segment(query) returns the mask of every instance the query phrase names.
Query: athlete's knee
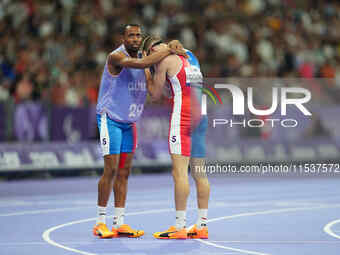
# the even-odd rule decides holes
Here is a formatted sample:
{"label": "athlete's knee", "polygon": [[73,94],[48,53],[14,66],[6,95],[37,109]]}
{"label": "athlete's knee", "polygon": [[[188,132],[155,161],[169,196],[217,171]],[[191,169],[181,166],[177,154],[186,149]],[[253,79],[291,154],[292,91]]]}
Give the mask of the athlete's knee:
{"label": "athlete's knee", "polygon": [[196,173],[194,174],[192,174],[192,176],[197,186],[199,184],[205,185],[209,184],[209,182],[208,178],[206,174]]}
{"label": "athlete's knee", "polygon": [[184,169],[173,169],[172,171],[172,175],[175,181],[177,180],[180,181],[186,180],[186,181],[188,180],[188,176],[187,171],[184,171]]}
{"label": "athlete's knee", "polygon": [[121,180],[125,180],[128,179],[129,175],[130,175],[131,167],[129,166],[125,166],[122,168],[118,168],[116,172],[116,178]]}
{"label": "athlete's knee", "polygon": [[205,190],[209,191],[210,189],[210,184],[207,178],[200,178],[196,180],[196,184],[197,188],[201,190]]}
{"label": "athlete's knee", "polygon": [[196,183],[197,184],[202,183],[206,183],[208,182],[208,178],[206,173],[194,172],[196,171],[191,171],[191,175],[194,180]]}
{"label": "athlete's knee", "polygon": [[108,179],[112,180],[114,177],[114,175],[117,169],[113,166],[104,166],[104,171],[102,175],[103,180],[104,179]]}
{"label": "athlete's knee", "polygon": [[112,180],[114,177],[116,170],[117,172],[118,165],[117,160],[117,156],[115,155],[106,155],[104,158],[104,171],[102,177],[102,179],[108,179]]}

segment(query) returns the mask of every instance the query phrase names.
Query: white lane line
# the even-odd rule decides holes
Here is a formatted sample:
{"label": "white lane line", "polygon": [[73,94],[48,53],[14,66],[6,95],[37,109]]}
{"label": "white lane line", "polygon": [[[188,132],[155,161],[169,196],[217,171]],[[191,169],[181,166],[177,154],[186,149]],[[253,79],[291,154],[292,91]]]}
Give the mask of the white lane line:
{"label": "white lane line", "polygon": [[93,208],[93,206],[85,206],[87,207],[82,206],[84,207],[74,207],[66,208],[48,209],[37,210],[29,211],[24,211],[12,213],[2,214],[0,214],[0,217],[15,216],[31,214],[39,214],[46,213],[59,212],[70,211],[84,209],[89,208]]}
{"label": "white lane line", "polygon": [[269,255],[271,254],[264,253],[253,251],[243,249],[239,249],[225,246],[219,245],[212,242],[206,241],[201,240],[203,239],[194,239],[197,241],[207,245],[214,246],[214,247],[223,249],[231,251],[235,251],[241,253],[255,255]]}
{"label": "white lane line", "polygon": [[[325,206],[325,205],[314,207],[304,207],[280,209],[261,211],[245,213],[238,214],[227,216],[220,217],[208,220],[208,222],[212,222],[229,219],[237,218],[242,217],[246,217],[258,215],[262,215],[279,213],[292,212],[300,211],[313,210],[329,208],[336,208],[340,207],[340,204],[335,204],[332,206]],[[228,250],[236,251],[241,253],[255,255],[270,255],[268,254],[259,252],[240,249],[219,245],[210,241],[199,239],[193,239],[204,244],[212,246],[223,249]],[[191,228],[192,226],[188,227]]]}
{"label": "white lane line", "polygon": [[290,212],[301,211],[312,210],[328,208],[336,208],[340,207],[340,204],[335,204],[331,205],[322,205],[310,207],[299,207],[293,208],[277,209],[269,210],[258,212],[252,212],[237,214],[228,216],[224,216],[208,220],[208,222],[213,222],[223,220],[249,216],[262,215],[278,213]]}
{"label": "white lane line", "polygon": [[[72,248],[58,243],[51,239],[50,237],[50,233],[56,230],[67,226],[71,226],[72,225],[96,220],[96,217],[92,218],[90,218],[71,222],[63,224],[50,228],[43,233],[42,238],[48,243],[59,248],[60,248],[77,253],[85,255],[98,255],[95,253],[91,253]],[[127,213],[124,215],[132,215],[149,214],[166,212],[173,211],[173,209],[160,209],[158,210],[150,210],[137,212],[131,213]],[[109,216],[107,217],[111,217],[113,216]],[[111,254],[114,255],[114,253]]]}
{"label": "white lane line", "polygon": [[231,243],[250,244],[340,244],[340,241],[332,241],[314,240],[300,240],[302,241],[296,240],[298,241],[294,240],[290,241],[291,240],[285,240],[279,241],[281,240],[274,241],[270,240],[266,241],[244,241],[238,240],[224,241],[218,240],[220,241],[211,241],[210,239],[210,242],[217,243]]}
{"label": "white lane line", "polygon": [[330,222],[323,228],[324,232],[325,232],[331,236],[336,238],[339,239],[340,239],[340,235],[338,235],[332,231],[331,227],[332,229],[332,225],[333,226],[336,224],[340,223],[340,219],[336,220]]}
{"label": "white lane line", "polygon": [[59,200],[39,201],[17,201],[11,200],[13,201],[0,201],[0,207],[15,207],[19,206],[23,207],[25,206],[30,207],[28,206],[53,205],[78,205],[93,205],[93,199],[92,201],[88,200]]}
{"label": "white lane line", "polygon": [[[48,245],[48,243],[44,242],[12,242],[8,243],[0,243],[0,246],[18,246],[35,245]],[[91,242],[87,242],[89,241],[85,242],[67,242],[67,244],[72,245],[90,244],[91,244]]]}

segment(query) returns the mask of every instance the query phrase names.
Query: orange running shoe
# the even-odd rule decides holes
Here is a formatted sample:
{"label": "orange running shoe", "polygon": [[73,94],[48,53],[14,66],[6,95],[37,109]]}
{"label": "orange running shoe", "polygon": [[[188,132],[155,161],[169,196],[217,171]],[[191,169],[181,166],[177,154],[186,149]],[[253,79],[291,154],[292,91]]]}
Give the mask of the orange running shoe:
{"label": "orange running shoe", "polygon": [[98,223],[100,224],[95,225],[93,229],[93,233],[95,236],[99,236],[101,238],[110,238],[115,237],[117,236],[117,232],[111,231],[107,228],[106,224],[102,223]]}
{"label": "orange running shoe", "polygon": [[144,231],[142,230],[136,230],[132,229],[129,225],[125,224],[122,224],[118,229],[114,228],[112,228],[112,232],[117,232],[117,236],[120,237],[127,237],[134,238],[139,237],[144,235]]}
{"label": "orange running shoe", "polygon": [[187,239],[187,230],[184,228],[180,230],[178,230],[173,226],[171,226],[168,230],[161,232],[156,232],[152,235],[156,238],[159,239]]}
{"label": "orange running shoe", "polygon": [[188,232],[188,238],[197,239],[208,239],[208,228],[206,226],[200,229],[197,228],[196,223]]}

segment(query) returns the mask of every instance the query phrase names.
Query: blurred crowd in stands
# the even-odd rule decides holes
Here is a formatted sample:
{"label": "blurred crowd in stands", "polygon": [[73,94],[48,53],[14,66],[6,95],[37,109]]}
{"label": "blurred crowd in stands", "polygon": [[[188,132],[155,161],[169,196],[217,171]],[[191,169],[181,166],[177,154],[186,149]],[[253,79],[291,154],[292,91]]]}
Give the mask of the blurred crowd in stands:
{"label": "blurred crowd in stands", "polygon": [[177,38],[198,56],[205,77],[237,77],[334,78],[336,82],[332,82],[321,86],[318,93],[325,94],[335,101],[333,91],[340,88],[340,1],[322,0],[197,0],[193,1],[167,0],[160,1],[152,0],[57,0],[53,1],[39,0],[1,0],[0,8],[0,101],[13,100],[16,104],[26,100],[38,100],[50,102],[57,105],[82,106],[96,103],[100,78],[107,54],[120,44],[119,27],[125,23],[138,23],[142,25],[143,31],[169,39]]}

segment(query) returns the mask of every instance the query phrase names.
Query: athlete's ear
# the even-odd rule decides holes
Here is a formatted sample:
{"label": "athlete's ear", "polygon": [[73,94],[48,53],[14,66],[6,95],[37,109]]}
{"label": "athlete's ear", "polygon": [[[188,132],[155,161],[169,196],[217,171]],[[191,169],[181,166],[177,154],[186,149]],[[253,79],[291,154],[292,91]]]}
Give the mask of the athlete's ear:
{"label": "athlete's ear", "polygon": [[147,41],[151,39],[151,37],[147,35],[143,35],[142,43],[141,44],[139,49],[141,52],[146,51],[147,51],[146,46],[147,48]]}
{"label": "athlete's ear", "polygon": [[145,49],[145,44],[149,37],[150,36],[144,35],[142,35],[142,41],[138,51],[138,58],[141,58],[146,56]]}

